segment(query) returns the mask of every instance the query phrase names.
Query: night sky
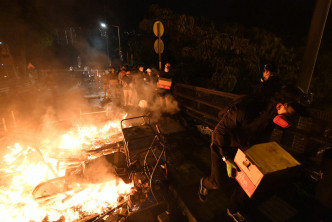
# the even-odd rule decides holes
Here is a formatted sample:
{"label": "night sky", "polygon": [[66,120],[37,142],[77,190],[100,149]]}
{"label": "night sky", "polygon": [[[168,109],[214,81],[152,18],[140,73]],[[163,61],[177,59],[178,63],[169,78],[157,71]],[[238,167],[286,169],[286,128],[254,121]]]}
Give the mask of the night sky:
{"label": "night sky", "polygon": [[[197,17],[206,17],[214,22],[216,26],[221,28],[225,23],[237,23],[249,28],[256,27],[264,29],[273,33],[282,38],[285,45],[289,47],[305,47],[316,0],[211,0],[204,1],[200,0],[139,0],[56,0],[0,0],[0,38],[3,42],[7,40],[14,54],[19,54],[22,42],[22,36],[29,34],[30,39],[35,37],[32,33],[40,33],[46,30],[50,32],[57,30],[64,30],[72,27],[76,29],[79,28],[83,30],[97,30],[100,22],[106,20],[108,24],[121,26],[121,33],[127,32],[138,31],[138,23],[144,18],[149,18],[149,7],[153,4],[157,4],[162,8],[167,8],[179,14],[185,14]],[[332,34],[332,24],[330,15],[327,22],[322,47],[332,47],[327,38]]]}
{"label": "night sky", "polygon": [[[249,30],[254,27],[270,32],[280,39],[285,47],[296,50],[297,55],[302,56],[306,48],[311,21],[317,0],[192,0],[59,0],[0,0],[0,40],[8,44],[16,63],[24,67],[27,60],[39,59],[38,64],[47,64],[49,57],[59,59],[58,65],[74,64],[78,55],[83,54],[91,55],[95,52],[106,55],[105,39],[101,38],[99,23],[105,21],[110,25],[120,26],[121,34],[122,51],[126,54],[126,39],[140,35],[127,35],[127,33],[139,33],[139,24],[143,18],[155,19],[149,15],[149,9],[152,4],[157,4],[161,8],[171,9],[174,13],[190,15],[196,17],[205,17],[212,20],[217,28],[222,32],[223,26],[230,23],[240,24]],[[329,64],[332,47],[332,20],[331,12],[326,23],[325,29],[319,51],[322,58],[321,73],[331,73]],[[67,31],[69,30],[82,30],[78,36],[84,40],[84,45],[69,44],[67,38]],[[110,55],[114,57],[118,56],[116,28],[110,36]],[[329,82],[324,79],[319,82]],[[67,56],[67,61],[63,58]]]}
{"label": "night sky", "polygon": [[[123,30],[137,29],[138,24],[142,18],[147,17],[150,4],[157,4],[163,8],[169,8],[180,14],[187,14],[195,16],[203,16],[212,19],[217,25],[221,25],[225,22],[237,22],[249,27],[254,26],[261,27],[287,37],[296,36],[296,37],[306,35],[309,29],[312,14],[315,4],[315,0],[267,0],[263,1],[259,0],[209,0],[205,1],[197,0],[185,1],[165,0],[142,0],[138,1],[128,0],[59,0],[55,1],[51,0],[0,0],[0,14],[2,22],[10,23],[25,22],[32,26],[43,22],[47,22],[58,28],[64,27],[79,26],[83,28],[89,28],[97,25],[100,20],[107,20],[111,24],[121,26]],[[35,21],[40,19],[44,21]]]}

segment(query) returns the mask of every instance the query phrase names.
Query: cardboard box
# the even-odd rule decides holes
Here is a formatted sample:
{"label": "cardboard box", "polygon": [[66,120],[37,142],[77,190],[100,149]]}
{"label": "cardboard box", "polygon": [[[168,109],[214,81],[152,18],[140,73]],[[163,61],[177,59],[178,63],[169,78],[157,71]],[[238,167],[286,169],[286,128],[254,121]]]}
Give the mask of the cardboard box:
{"label": "cardboard box", "polygon": [[263,189],[269,186],[273,187],[277,183],[286,182],[286,179],[293,175],[300,163],[295,159],[276,142],[270,142],[268,143],[258,144],[253,146],[248,149],[244,150],[238,149],[234,161],[240,169],[235,178],[246,193],[249,197],[253,197],[252,196],[260,184]]}
{"label": "cardboard box", "polygon": [[167,89],[169,90],[171,88],[172,80],[173,79],[163,78],[159,78],[158,83],[157,81],[157,86],[158,88]]}

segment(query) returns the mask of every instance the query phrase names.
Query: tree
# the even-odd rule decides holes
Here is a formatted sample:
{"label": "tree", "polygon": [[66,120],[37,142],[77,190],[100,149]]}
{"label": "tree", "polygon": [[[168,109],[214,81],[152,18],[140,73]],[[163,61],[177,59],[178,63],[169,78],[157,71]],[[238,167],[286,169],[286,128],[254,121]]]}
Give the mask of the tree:
{"label": "tree", "polygon": [[294,79],[299,69],[298,63],[295,56],[294,50],[283,45],[282,40],[272,33],[256,28],[251,28],[247,29],[236,24],[227,24],[221,29],[217,29],[212,21],[202,17],[195,17],[183,14],[179,15],[168,9],[163,9],[153,4],[150,8],[150,19],[144,19],[140,25],[140,29],[147,35],[152,35],[152,27],[153,21],[159,20],[163,22],[165,29],[165,33],[163,37],[165,44],[165,54],[176,62],[178,75],[181,75],[181,80],[189,84],[200,83],[201,86],[232,92],[242,92],[246,93],[250,91],[250,86],[259,80],[262,73],[262,68],[265,63],[272,62],[277,65],[281,78],[286,81]]}

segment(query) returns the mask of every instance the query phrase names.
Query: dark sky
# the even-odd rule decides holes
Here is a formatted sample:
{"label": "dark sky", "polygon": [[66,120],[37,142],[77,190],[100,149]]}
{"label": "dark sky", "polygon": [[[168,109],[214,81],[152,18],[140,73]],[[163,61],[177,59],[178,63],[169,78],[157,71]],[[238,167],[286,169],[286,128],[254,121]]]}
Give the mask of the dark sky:
{"label": "dark sky", "polygon": [[[133,0],[59,0],[57,1],[51,1],[54,8],[47,14],[52,14],[52,11],[58,11],[57,15],[59,20],[66,18],[81,25],[93,25],[98,24],[98,20],[102,20],[106,17],[109,22],[114,25],[120,25],[124,31],[137,28],[141,19],[148,16],[148,12],[150,4],[157,4],[163,8],[168,8],[180,14],[189,14],[195,16],[202,16],[207,17],[215,21],[216,25],[222,25],[226,22],[236,22],[248,27],[261,27],[296,42],[296,39],[308,34],[310,23],[316,0],[204,0]],[[66,13],[66,16],[62,16],[62,12]],[[66,24],[65,20],[62,24]],[[48,2],[44,0],[39,1]]]}
{"label": "dark sky", "polygon": [[[28,29],[46,26],[51,26],[58,29],[72,27],[91,28],[98,27],[100,21],[107,19],[110,24],[120,26],[122,31],[130,31],[137,28],[139,23],[143,18],[148,16],[149,6],[152,4],[157,4],[161,7],[171,9],[177,13],[208,17],[214,21],[218,27],[228,22],[236,22],[248,27],[259,27],[271,31],[290,42],[290,44],[295,44],[302,40],[302,44],[308,33],[311,19],[316,0],[204,0],[106,0],[0,0],[0,26],[10,28],[20,27],[24,23]],[[326,27],[331,27],[332,22],[328,22]]]}
{"label": "dark sky", "polygon": [[204,0],[176,0],[77,0],[0,0],[0,8],[1,18],[6,17],[26,20],[35,16],[40,17],[58,26],[91,26],[98,24],[98,20],[106,19],[111,23],[122,26],[126,29],[136,28],[138,23],[142,18],[147,16],[150,4],[157,4],[164,8],[169,8],[180,14],[184,13],[196,16],[204,16],[213,19],[217,24],[221,24],[226,21],[233,21],[241,23],[247,26],[259,26],[273,30],[282,31],[295,30],[304,30],[308,28],[316,0]]}

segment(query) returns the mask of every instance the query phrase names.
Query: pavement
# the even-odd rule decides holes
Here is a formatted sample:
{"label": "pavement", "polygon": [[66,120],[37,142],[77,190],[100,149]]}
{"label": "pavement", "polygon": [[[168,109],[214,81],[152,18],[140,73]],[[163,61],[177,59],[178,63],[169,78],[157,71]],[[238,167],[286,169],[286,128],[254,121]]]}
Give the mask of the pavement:
{"label": "pavement", "polygon": [[[225,183],[225,189],[223,190],[210,192],[206,203],[201,203],[198,198],[198,194],[199,182],[201,177],[209,175],[210,171],[210,150],[209,148],[210,140],[209,136],[200,134],[195,128],[195,126],[188,126],[184,127],[180,122],[183,121],[182,117],[176,118],[164,117],[163,123],[170,128],[173,128],[173,132],[169,133],[167,130],[163,132],[161,126],[161,131],[166,134],[166,139],[168,147],[167,157],[168,159],[169,178],[171,186],[171,189],[188,221],[234,221],[226,215],[228,201],[231,194],[230,189],[234,184],[230,183]],[[174,129],[178,129],[177,133]]]}
{"label": "pavement", "polygon": [[[228,179],[226,175],[226,169],[224,176],[225,182],[222,189],[210,191],[207,203],[201,203],[198,198],[199,179],[210,174],[210,137],[199,132],[194,122],[180,114],[170,116],[164,116],[159,120],[161,127],[161,131],[165,134],[168,147],[167,154],[170,189],[177,200],[177,203],[186,217],[188,221],[202,221],[206,222],[221,221],[235,221],[226,214],[231,196],[235,187],[239,186],[234,179]],[[248,205],[241,209],[240,213],[245,217],[246,221],[260,221],[264,222],[275,221],[329,221],[330,217],[329,209],[323,209],[321,205],[315,200],[316,185],[314,181],[300,172],[291,182],[266,193],[257,199],[249,200]]]}

